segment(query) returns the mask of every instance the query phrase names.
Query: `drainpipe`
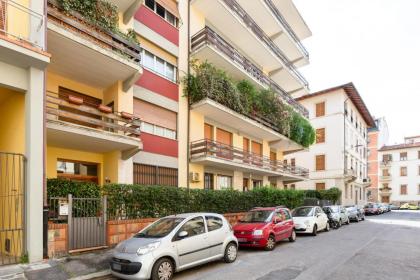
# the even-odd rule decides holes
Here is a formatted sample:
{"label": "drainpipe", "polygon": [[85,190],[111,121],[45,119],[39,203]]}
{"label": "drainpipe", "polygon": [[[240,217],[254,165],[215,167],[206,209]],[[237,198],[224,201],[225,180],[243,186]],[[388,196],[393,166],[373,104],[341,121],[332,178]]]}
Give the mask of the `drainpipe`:
{"label": "drainpipe", "polygon": [[[190,187],[190,180],[189,176],[190,172],[189,164],[190,158],[190,100],[189,93],[188,91],[187,102],[187,111],[188,109],[187,116],[187,167],[187,189],[189,193]],[[190,2],[188,1],[187,0],[188,4],[187,12],[188,10],[187,17],[188,17],[187,21],[187,25],[188,49],[187,62],[188,60],[187,71],[187,77],[189,77],[190,73],[191,46],[190,33]]]}
{"label": "drainpipe", "polygon": [[[347,168],[346,151],[346,105],[349,98],[347,97],[344,102],[343,106],[344,106],[343,116],[344,134],[344,138],[343,145],[344,143],[343,150],[343,158],[344,176],[344,178],[347,172]],[[347,195],[346,186],[347,184],[344,179],[344,186],[345,196]]]}
{"label": "drainpipe", "polygon": [[[46,83],[46,73],[44,68],[43,95],[43,137],[43,195],[43,252],[43,257],[48,259],[48,202],[47,198],[46,175],[46,147],[47,143],[46,138]],[[44,49],[47,50],[47,0],[44,0],[44,21],[45,19],[44,26]]]}

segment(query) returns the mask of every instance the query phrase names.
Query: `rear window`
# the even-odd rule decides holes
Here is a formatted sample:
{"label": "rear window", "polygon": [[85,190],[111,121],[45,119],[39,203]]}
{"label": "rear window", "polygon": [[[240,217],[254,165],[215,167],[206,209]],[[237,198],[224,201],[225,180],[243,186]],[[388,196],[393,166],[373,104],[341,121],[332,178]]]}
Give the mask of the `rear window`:
{"label": "rear window", "polygon": [[213,216],[206,216],[206,221],[207,227],[209,232],[212,231],[222,228],[223,224],[223,220],[221,218]]}

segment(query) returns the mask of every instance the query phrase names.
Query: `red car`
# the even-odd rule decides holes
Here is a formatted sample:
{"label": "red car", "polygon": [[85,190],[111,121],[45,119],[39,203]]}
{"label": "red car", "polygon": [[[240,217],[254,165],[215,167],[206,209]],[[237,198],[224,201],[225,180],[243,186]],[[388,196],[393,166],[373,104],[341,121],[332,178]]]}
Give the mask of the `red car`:
{"label": "red car", "polygon": [[273,250],[277,242],[282,240],[288,238],[290,242],[294,242],[296,239],[296,234],[294,230],[294,223],[289,209],[282,207],[268,207],[266,208],[255,208],[245,214],[245,216],[233,227],[234,231],[234,234],[237,238],[240,246],[247,247],[257,247],[264,248],[267,250]]}

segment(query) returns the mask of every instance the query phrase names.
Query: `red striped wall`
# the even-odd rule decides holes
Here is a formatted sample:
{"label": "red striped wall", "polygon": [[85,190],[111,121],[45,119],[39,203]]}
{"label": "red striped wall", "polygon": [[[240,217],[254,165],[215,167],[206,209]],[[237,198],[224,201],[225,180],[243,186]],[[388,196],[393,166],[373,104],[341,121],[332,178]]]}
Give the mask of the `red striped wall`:
{"label": "red striped wall", "polygon": [[144,68],[143,73],[140,78],[136,83],[137,85],[164,96],[173,100],[178,101],[178,94],[179,86],[175,83],[168,80],[151,71]]}
{"label": "red striped wall", "polygon": [[140,137],[143,143],[143,151],[168,156],[174,157],[178,157],[178,141],[176,140],[170,139],[147,133],[143,132],[142,132]]}

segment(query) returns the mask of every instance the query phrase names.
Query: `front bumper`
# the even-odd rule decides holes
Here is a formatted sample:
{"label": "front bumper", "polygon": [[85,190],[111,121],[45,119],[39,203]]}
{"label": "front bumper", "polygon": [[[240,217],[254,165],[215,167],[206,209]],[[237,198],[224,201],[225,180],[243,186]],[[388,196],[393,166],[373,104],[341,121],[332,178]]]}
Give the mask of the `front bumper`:
{"label": "front bumper", "polygon": [[312,231],[312,227],[309,225],[301,224],[303,225],[299,224],[295,224],[295,231],[298,233],[311,233]]}
{"label": "front bumper", "polygon": [[110,268],[111,274],[119,278],[124,279],[134,279],[138,280],[149,279],[150,277],[153,264],[154,264],[155,258],[152,253],[140,256],[136,254],[122,253],[114,253],[113,257],[110,263]]}
{"label": "front bumper", "polygon": [[141,270],[142,264],[139,262],[131,262],[127,260],[115,258],[114,257],[110,263],[110,266],[111,270],[117,273],[127,275],[132,275],[136,274]]}

